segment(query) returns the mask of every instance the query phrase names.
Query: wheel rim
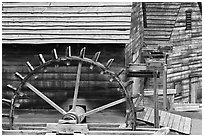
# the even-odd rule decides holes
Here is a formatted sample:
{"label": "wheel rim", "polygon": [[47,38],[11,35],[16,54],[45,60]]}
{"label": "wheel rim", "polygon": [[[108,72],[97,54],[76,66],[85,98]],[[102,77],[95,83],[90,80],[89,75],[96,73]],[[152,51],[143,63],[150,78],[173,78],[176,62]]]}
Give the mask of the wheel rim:
{"label": "wheel rim", "polygon": [[[99,57],[100,53],[98,52],[94,55],[95,59],[91,59],[84,57],[85,53],[85,48],[82,49],[79,56],[71,56],[70,50],[71,52],[71,47],[66,48],[69,49],[68,54],[66,51],[65,57],[62,57],[58,58],[57,54],[55,49],[53,50],[54,56],[51,60],[47,61],[45,61],[41,53],[41,61],[42,61],[41,65],[38,66],[34,68],[28,63],[30,70],[30,72],[24,77],[22,76],[18,73],[15,74],[17,77],[21,79],[21,83],[19,85],[16,89],[16,91],[13,97],[12,98],[11,106],[9,116],[9,121],[10,129],[13,129],[13,125],[14,119],[13,120],[15,107],[14,105],[18,97],[21,93],[21,89],[26,85],[27,87],[29,83],[27,82],[32,76],[37,74],[39,71],[40,70],[49,66],[62,63],[66,64],[73,61],[81,62],[81,64],[83,63],[87,63],[91,66],[94,66],[100,68],[103,73],[106,74],[110,75],[110,78],[114,79],[119,85],[121,90],[120,90],[125,96],[126,101],[130,110],[130,113],[132,113],[132,117],[131,120],[133,124],[132,125],[132,130],[135,130],[136,126],[136,116],[134,106],[132,99],[132,98],[127,90],[124,82],[119,78],[120,72],[118,74],[110,70],[109,68],[113,61],[113,59],[111,59],[106,63],[108,64],[104,65],[101,63],[97,61]],[[61,110],[63,115],[63,119],[67,119],[70,118],[77,121],[76,122],[76,123],[80,123],[80,120],[79,120],[81,116],[77,116],[74,112],[68,112]],[[128,124],[127,121],[129,120],[127,116],[126,123],[127,124]],[[125,101],[123,100],[118,100],[121,101]],[[102,110],[99,111],[105,110],[101,108]]]}

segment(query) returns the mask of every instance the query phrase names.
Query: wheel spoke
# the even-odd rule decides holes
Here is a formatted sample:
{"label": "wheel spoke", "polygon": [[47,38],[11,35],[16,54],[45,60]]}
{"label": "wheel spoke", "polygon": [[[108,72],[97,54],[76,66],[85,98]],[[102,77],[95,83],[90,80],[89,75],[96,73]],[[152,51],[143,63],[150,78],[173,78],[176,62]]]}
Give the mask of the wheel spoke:
{"label": "wheel spoke", "polygon": [[75,85],[74,98],[73,97],[72,111],[75,112],[76,111],[76,107],[78,94],[79,87],[80,79],[81,74],[82,62],[79,62],[78,67],[76,80]]}
{"label": "wheel spoke", "polygon": [[[72,107],[71,111],[74,112],[76,111],[76,107],[78,94],[79,87],[80,81],[81,71],[82,65],[82,61],[79,61],[77,72],[76,80],[75,85],[75,89],[74,94]],[[79,57],[83,59],[85,54],[86,47],[82,48],[80,52],[80,56]]]}
{"label": "wheel spoke", "polygon": [[[83,116],[87,116],[95,113],[103,110],[111,107],[117,105],[126,101],[127,99],[126,98],[122,98],[120,99],[115,101],[102,106],[89,111],[83,114],[79,115],[80,117]],[[138,96],[134,97],[132,98],[137,98]]]}
{"label": "wheel spoke", "polygon": [[95,113],[103,110],[113,106],[117,105],[126,101],[126,98],[122,98],[122,99],[117,100],[108,104],[102,106],[89,111],[83,114],[79,115],[80,117],[83,116],[87,116]]}
{"label": "wheel spoke", "polygon": [[47,97],[41,92],[32,85],[30,83],[26,82],[25,85],[26,86],[30,89],[40,97],[53,107],[62,114],[65,115],[67,112],[60,107]]}

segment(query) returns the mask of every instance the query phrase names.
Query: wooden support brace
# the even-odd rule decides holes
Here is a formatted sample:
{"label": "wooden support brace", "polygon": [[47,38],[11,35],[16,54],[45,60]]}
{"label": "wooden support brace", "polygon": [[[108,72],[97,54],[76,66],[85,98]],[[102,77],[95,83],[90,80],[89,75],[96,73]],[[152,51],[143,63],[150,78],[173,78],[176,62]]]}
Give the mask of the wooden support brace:
{"label": "wooden support brace", "polygon": [[51,100],[48,98],[42,93],[37,89],[29,83],[27,82],[26,81],[25,86],[26,86],[30,89],[40,97],[53,107],[62,114],[64,115],[68,112],[65,111],[56,104]]}
{"label": "wooden support brace", "polygon": [[76,107],[78,94],[80,81],[81,71],[82,66],[82,62],[79,62],[78,67],[76,80],[75,84],[75,88],[73,100],[72,109],[71,111],[75,112],[76,111]]}
{"label": "wooden support brace", "polygon": [[167,54],[165,54],[165,60],[164,64],[163,68],[164,66],[163,73],[163,108],[164,110],[168,110],[167,105]]}
{"label": "wooden support brace", "polygon": [[62,135],[70,134],[68,135],[78,133],[83,134],[87,134],[88,132],[88,128],[87,124],[59,124],[57,125],[57,129],[56,133]]}
{"label": "wooden support brace", "polygon": [[83,114],[79,115],[80,117],[83,116],[87,116],[95,113],[103,110],[113,106],[117,105],[126,101],[126,98],[121,98],[123,99],[120,99],[116,101],[110,103],[102,106],[89,111]]}
{"label": "wooden support brace", "polygon": [[159,115],[158,104],[158,100],[157,85],[157,72],[158,71],[154,72],[154,126],[155,128],[159,128]]}

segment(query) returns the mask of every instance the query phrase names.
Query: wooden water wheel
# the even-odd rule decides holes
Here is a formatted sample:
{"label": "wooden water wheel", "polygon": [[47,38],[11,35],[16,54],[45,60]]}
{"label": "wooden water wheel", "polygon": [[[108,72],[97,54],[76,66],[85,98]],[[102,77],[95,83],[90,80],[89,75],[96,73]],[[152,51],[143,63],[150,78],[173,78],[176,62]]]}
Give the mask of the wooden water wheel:
{"label": "wooden water wheel", "polygon": [[[109,59],[106,64],[107,65],[104,65],[98,61],[100,54],[100,52],[95,53],[94,57],[92,59],[88,58],[85,57],[85,47],[81,49],[79,56],[72,56],[71,53],[71,48],[70,46],[66,48],[65,56],[61,57],[58,57],[56,50],[57,49],[53,49],[52,54],[52,59],[47,61],[46,62],[42,54],[39,54],[39,59],[41,63],[39,66],[33,67],[29,61],[26,62],[26,66],[28,67],[29,71],[29,72],[26,76],[22,76],[20,73],[16,72],[15,75],[21,81],[17,88],[9,84],[9,85],[6,86],[14,91],[14,95],[13,96],[10,100],[6,99],[2,99],[3,103],[6,103],[10,105],[10,110],[9,114],[2,115],[9,118],[9,125],[10,129],[13,129],[14,119],[14,112],[15,108],[20,106],[15,102],[17,101],[19,96],[23,96],[23,94],[21,90],[23,87],[26,87],[36,94],[54,108],[60,113],[62,114],[62,121],[64,122],[79,123],[83,120],[83,118],[87,116],[103,110],[121,103],[126,102],[127,106],[126,111],[126,115],[125,119],[126,123],[126,126],[131,125],[132,130],[136,129],[136,111],[135,107],[133,103],[133,98],[130,94],[130,93],[127,89],[127,87],[133,83],[132,81],[124,82],[119,78],[119,75],[125,70],[123,69],[118,73],[116,73],[110,70],[110,67],[114,60],[115,59]],[[74,95],[72,105],[72,109],[68,111],[66,111],[56,104],[50,99],[47,97],[40,91],[27,81],[33,76],[36,76],[40,70],[44,69],[47,67],[55,65],[63,64],[69,67],[70,62],[71,62],[74,61],[78,62],[78,65],[76,79],[75,84]],[[121,92],[123,93],[124,97],[118,100],[85,112],[81,107],[77,106],[77,100],[79,89],[79,85],[82,65],[83,63],[87,63],[90,65],[90,69],[93,69],[93,67],[97,67],[101,69],[102,74],[106,74],[109,75],[110,81],[110,82],[115,81],[118,83]]]}

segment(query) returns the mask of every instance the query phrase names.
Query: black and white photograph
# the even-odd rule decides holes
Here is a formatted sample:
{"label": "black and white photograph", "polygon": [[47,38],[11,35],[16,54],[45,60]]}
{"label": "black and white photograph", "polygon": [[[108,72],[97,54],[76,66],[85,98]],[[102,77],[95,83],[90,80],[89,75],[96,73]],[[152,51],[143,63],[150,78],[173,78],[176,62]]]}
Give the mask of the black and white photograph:
{"label": "black and white photograph", "polygon": [[1,1],[2,17],[2,26],[1,74],[2,118],[2,135],[202,135],[202,6],[203,2],[183,1],[143,1],[58,1],[15,1]]}

